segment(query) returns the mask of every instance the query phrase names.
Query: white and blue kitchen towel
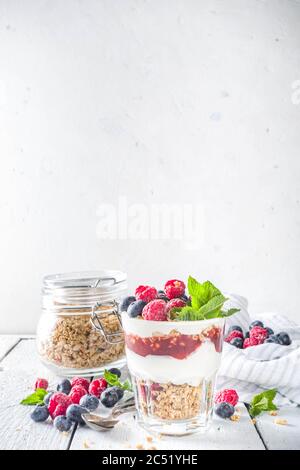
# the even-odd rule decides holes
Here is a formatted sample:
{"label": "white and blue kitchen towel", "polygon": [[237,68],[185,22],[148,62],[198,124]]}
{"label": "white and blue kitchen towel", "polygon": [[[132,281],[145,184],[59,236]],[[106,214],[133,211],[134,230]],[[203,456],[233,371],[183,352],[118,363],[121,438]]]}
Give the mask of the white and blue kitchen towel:
{"label": "white and blue kitchen towel", "polygon": [[218,376],[217,389],[230,388],[236,389],[242,402],[250,402],[253,395],[271,388],[276,388],[278,392],[275,402],[279,405],[300,405],[300,327],[282,315],[274,313],[262,313],[250,319],[247,309],[248,303],[246,299],[235,294],[227,294],[230,299],[227,303],[229,307],[235,307],[240,308],[240,312],[228,318],[226,322],[226,332],[231,325],[240,325],[245,333],[249,328],[249,323],[254,320],[261,320],[267,326],[271,327],[275,333],[282,331],[288,332],[292,340],[292,344],[288,346],[282,346],[277,344],[269,343],[245,349],[238,349],[224,342],[221,366]]}

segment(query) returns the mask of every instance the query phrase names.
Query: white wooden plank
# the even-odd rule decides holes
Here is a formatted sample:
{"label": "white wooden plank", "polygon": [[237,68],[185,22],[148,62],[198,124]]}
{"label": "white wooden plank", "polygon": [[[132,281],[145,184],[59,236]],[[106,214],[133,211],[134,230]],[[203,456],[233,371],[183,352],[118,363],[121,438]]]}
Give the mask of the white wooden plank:
{"label": "white wooden plank", "polygon": [[[257,427],[266,445],[269,450],[300,450],[300,407],[282,407],[278,412],[278,416],[272,416],[267,413],[265,413],[257,418]],[[274,423],[279,419],[287,420],[287,424],[285,425]]]}
{"label": "white wooden plank", "polygon": [[5,369],[0,372],[0,421],[2,424],[0,427],[0,449],[66,449],[71,436],[70,432],[66,435],[57,431],[52,425],[50,421],[45,423],[36,423],[31,420],[29,415],[33,407],[25,406],[19,404],[20,400],[33,391],[35,380],[38,376],[49,379],[50,387],[54,387],[60,379],[56,377],[41,364],[36,353],[35,340],[22,340],[8,355],[0,365]]}
{"label": "white wooden plank", "polygon": [[20,336],[18,335],[1,335],[0,338],[0,361],[4,358],[7,353],[17,344],[20,339]]}
{"label": "white wooden plank", "polygon": [[[208,449],[214,450],[225,449],[235,449],[264,450],[265,448],[250,419],[247,410],[243,404],[238,404],[241,411],[241,418],[239,422],[234,422],[215,417],[212,427],[207,433],[187,436],[183,437],[154,437],[138,426],[133,417],[124,415],[121,422],[111,431],[104,433],[96,432],[85,426],[78,428],[74,436],[71,446],[71,450],[86,449],[94,450],[107,449],[136,449],[142,447],[149,450],[153,446],[157,449],[185,450],[190,449],[197,449],[201,450]],[[247,440],[242,437],[247,435]],[[147,440],[152,437],[152,442]]]}

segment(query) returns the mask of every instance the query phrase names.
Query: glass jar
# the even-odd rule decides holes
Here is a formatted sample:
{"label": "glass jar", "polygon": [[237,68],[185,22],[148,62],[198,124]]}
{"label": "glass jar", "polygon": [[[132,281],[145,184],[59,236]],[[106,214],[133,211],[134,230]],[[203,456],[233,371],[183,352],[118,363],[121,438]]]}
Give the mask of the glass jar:
{"label": "glass jar", "polygon": [[100,373],[107,367],[120,367],[126,362],[124,354],[124,337],[118,309],[119,301],[127,292],[127,275],[121,271],[104,271],[61,274],[47,276],[43,278],[42,299],[42,314],[39,321],[37,331],[37,346],[40,359],[44,364],[58,375],[65,376],[89,376]]}
{"label": "glass jar", "polygon": [[173,435],[184,435],[207,430],[211,422],[213,406],[213,398],[216,375],[220,365],[223,340],[224,318],[215,318],[210,320],[192,321],[151,321],[138,318],[130,318],[127,313],[122,312],[122,321],[125,337],[127,362],[133,385],[138,414],[138,421],[146,429],[160,434]]}

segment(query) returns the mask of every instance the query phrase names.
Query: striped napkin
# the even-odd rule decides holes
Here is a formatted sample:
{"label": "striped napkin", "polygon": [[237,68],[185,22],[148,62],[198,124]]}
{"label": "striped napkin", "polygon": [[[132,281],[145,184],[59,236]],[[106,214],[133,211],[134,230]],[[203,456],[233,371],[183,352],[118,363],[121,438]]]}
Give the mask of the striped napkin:
{"label": "striped napkin", "polygon": [[226,322],[226,332],[231,325],[238,325],[243,328],[244,332],[249,329],[249,324],[254,320],[260,320],[267,326],[271,327],[275,333],[282,331],[288,332],[292,340],[292,345],[286,346],[269,343],[252,347],[242,350],[224,343],[221,366],[218,374],[217,389],[230,388],[236,389],[241,401],[249,403],[254,395],[270,388],[276,388],[278,392],[275,400],[278,405],[300,405],[300,327],[284,316],[274,313],[262,313],[251,319],[247,310],[248,303],[246,299],[235,294],[227,293],[228,301],[226,306],[239,308],[240,312],[228,318]]}

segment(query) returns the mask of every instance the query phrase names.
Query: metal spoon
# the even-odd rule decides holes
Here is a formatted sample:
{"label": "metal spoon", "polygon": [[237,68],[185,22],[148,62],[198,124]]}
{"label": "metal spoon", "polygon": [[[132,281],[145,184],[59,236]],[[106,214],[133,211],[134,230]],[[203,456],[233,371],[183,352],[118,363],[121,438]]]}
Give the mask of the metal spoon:
{"label": "metal spoon", "polygon": [[106,417],[91,413],[86,413],[82,414],[82,418],[87,425],[91,428],[98,431],[107,431],[114,428],[114,427],[120,420],[114,419],[121,415],[126,413],[135,411],[136,409],[134,402],[134,398],[130,396],[130,398],[121,403],[118,403],[112,410],[110,414]]}

